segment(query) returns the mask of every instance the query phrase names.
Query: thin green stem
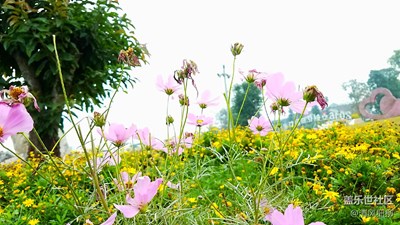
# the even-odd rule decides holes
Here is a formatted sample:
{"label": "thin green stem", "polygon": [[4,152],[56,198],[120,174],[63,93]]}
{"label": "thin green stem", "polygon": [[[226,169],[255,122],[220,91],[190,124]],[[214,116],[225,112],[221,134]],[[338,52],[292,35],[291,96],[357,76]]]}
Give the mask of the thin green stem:
{"label": "thin green stem", "polygon": [[298,126],[301,120],[304,115],[305,111],[307,108],[308,102],[306,102],[306,103],[299,118],[298,119],[295,125],[291,130],[289,135],[287,137],[282,146],[282,150],[284,149],[288,142],[290,138],[291,137]]}
{"label": "thin green stem", "polygon": [[[228,93],[227,92],[228,96],[225,94],[224,95],[227,106],[228,121],[228,125],[229,139],[232,144],[233,139],[232,136],[235,137],[235,129],[233,116],[231,108],[231,101],[232,89],[234,80],[235,72],[236,56],[234,56],[233,63],[233,68],[232,77],[230,83]],[[231,133],[232,131],[232,135]]]}
{"label": "thin green stem", "polygon": [[238,122],[243,108],[248,94],[250,87],[251,83],[248,83],[246,90],[245,95],[243,100],[239,111],[236,119],[235,128],[238,124]]}

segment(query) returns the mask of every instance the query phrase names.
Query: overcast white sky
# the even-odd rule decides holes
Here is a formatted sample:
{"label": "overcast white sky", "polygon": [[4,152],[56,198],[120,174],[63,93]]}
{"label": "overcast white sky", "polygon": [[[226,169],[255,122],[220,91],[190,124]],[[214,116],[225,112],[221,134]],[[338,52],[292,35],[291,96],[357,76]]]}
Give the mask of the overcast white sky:
{"label": "overcast white sky", "polygon": [[[229,47],[235,42],[243,43],[244,49],[237,61],[237,69],[255,69],[266,72],[283,72],[288,80],[292,80],[302,87],[314,84],[328,97],[331,103],[348,103],[347,95],[341,87],[342,83],[352,79],[367,81],[370,70],[386,68],[388,59],[396,49],[400,49],[400,31],[398,21],[400,21],[400,2],[395,0],[376,1],[366,0],[339,0],[331,1],[311,0],[293,1],[251,0],[247,1],[229,0],[204,0],[200,1],[182,0],[155,1],[149,0],[118,0],[121,6],[136,27],[135,33],[139,41],[146,44],[151,55],[148,60],[149,64],[133,70],[131,74],[139,79],[134,89],[117,95],[109,118],[111,122],[117,122],[126,124],[135,123],[139,128],[148,127],[157,136],[165,136],[164,122],[166,106],[166,96],[156,89],[155,82],[157,75],[172,75],[173,71],[180,68],[183,59],[191,59],[197,63],[200,73],[195,79],[200,90],[209,89],[221,97],[224,90],[223,78],[218,78],[217,74],[222,72],[222,66],[226,64],[226,72],[232,75],[232,57]],[[209,109],[206,113],[213,114],[220,109]]]}
{"label": "overcast white sky", "polygon": [[[149,126],[155,133],[166,132],[162,126],[165,116],[166,96],[156,89],[155,82],[157,75],[169,76],[182,65],[182,59],[191,59],[197,63],[201,74],[195,77],[200,90],[210,89],[222,97],[224,87],[223,78],[218,78],[217,74],[222,72],[222,65],[226,65],[226,72],[232,75],[232,57],[229,47],[235,42],[243,43],[244,49],[237,61],[237,69],[254,69],[267,72],[283,72],[288,80],[292,80],[302,87],[314,84],[330,99],[330,103],[341,103],[348,102],[347,95],[341,86],[343,82],[353,79],[367,81],[370,70],[388,67],[387,61],[395,49],[400,49],[400,31],[398,23],[400,19],[400,1],[337,0],[333,1],[310,0],[296,1],[277,1],[263,0],[255,1],[221,0],[186,1],[182,0],[154,1],[118,0],[121,6],[136,27],[135,33],[139,41],[146,44],[151,54],[148,65],[133,70],[131,74],[140,80],[128,94],[119,93],[109,118],[126,123],[131,121],[140,127]],[[209,109],[209,114],[217,111]],[[127,105],[133,108],[128,110]]]}

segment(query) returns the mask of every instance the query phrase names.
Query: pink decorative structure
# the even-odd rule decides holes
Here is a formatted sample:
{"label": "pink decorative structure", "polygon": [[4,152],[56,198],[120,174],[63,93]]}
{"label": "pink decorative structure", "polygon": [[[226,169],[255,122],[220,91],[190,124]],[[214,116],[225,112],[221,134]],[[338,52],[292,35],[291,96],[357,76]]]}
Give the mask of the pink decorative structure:
{"label": "pink decorative structure", "polygon": [[[370,96],[364,99],[359,105],[359,112],[366,118],[375,119],[373,120],[385,119],[393,117],[400,116],[400,99],[396,99],[393,95],[388,89],[384,88],[377,88],[372,91]],[[382,115],[378,114],[373,114],[371,113],[366,110],[366,106],[369,104],[374,104],[376,101],[376,97],[379,95],[384,95],[380,101],[379,107],[381,112],[382,112]]]}

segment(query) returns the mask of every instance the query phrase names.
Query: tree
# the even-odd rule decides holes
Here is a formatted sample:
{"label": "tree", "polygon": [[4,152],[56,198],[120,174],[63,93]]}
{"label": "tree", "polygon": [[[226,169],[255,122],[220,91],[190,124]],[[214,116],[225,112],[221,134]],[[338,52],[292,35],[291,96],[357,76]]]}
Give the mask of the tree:
{"label": "tree", "polygon": [[400,70],[400,50],[395,50],[393,55],[389,58],[388,62],[391,66],[393,68],[398,70],[399,68]]}
{"label": "tree", "polygon": [[[130,77],[126,65],[117,62],[120,50],[129,47],[134,60],[133,66],[140,66],[140,61],[145,62],[143,48],[130,31],[134,28],[131,22],[125,15],[121,15],[121,9],[116,1],[100,0],[78,0],[74,1],[62,0],[0,0],[1,5],[0,16],[0,72],[3,76],[0,80],[0,84],[3,88],[7,88],[11,85],[27,85],[36,97],[41,108],[41,112],[30,109],[31,114],[35,122],[35,128],[48,150],[52,149],[58,139],[58,129],[63,127],[63,113],[66,107],[58,72],[52,35],[56,35],[56,43],[68,100],[74,109],[87,111],[92,110],[94,106],[101,106],[105,98],[109,97],[112,91],[120,85],[124,88],[134,85],[135,79]],[[31,131],[30,138],[37,147],[42,151],[44,150],[35,134]],[[54,155],[59,155],[59,147],[57,146],[54,151]]]}
{"label": "tree", "polygon": [[370,88],[368,84],[367,83],[359,82],[355,79],[352,79],[347,82],[343,83],[342,86],[343,89],[348,92],[349,99],[353,102],[354,106],[356,111],[358,111],[358,105],[364,98],[368,96],[370,92]]}
{"label": "tree", "polygon": [[396,98],[400,98],[400,80],[398,79],[399,73],[395,68],[385,68],[387,69],[375,70],[371,70],[369,76],[367,83],[371,89],[371,90],[379,87],[383,87],[389,89],[391,92]]}
{"label": "tree", "polygon": [[227,127],[228,113],[226,108],[222,109],[217,113],[217,118],[219,125],[220,128],[222,129],[226,129]]}
{"label": "tree", "polygon": [[[242,107],[242,111],[240,112],[240,116],[237,124],[243,126],[248,126],[248,120],[253,116],[259,116],[258,112],[262,104],[262,99],[261,92],[253,83],[243,82],[243,83],[235,85],[233,91],[232,107],[231,108],[235,124],[241,108]],[[248,92],[245,100],[246,91],[248,88]],[[242,106],[243,102],[243,108]]]}

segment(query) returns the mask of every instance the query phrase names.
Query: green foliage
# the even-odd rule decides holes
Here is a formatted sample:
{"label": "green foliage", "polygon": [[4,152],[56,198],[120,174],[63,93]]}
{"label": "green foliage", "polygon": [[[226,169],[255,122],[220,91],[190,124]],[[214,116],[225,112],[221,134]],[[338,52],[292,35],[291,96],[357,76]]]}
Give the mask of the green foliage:
{"label": "green foliage", "polygon": [[54,133],[54,127],[63,126],[61,117],[65,106],[65,102],[62,91],[54,52],[53,35],[55,35],[67,96],[73,108],[80,110],[93,110],[93,106],[100,106],[106,97],[121,84],[125,88],[134,84],[135,79],[130,76],[124,65],[117,62],[120,50],[131,47],[135,55],[141,60],[145,62],[145,54],[140,44],[130,31],[134,28],[130,20],[122,13],[117,1],[100,0],[96,1],[90,0],[64,1],[56,0],[39,0],[25,1],[1,0],[0,23],[0,72],[3,75],[0,84],[4,88],[8,88],[10,84],[26,83],[37,98],[42,111],[40,114],[32,110],[31,114],[40,126],[36,127],[41,135],[46,132]]}
{"label": "green foliage", "polygon": [[356,79],[352,79],[347,82],[343,83],[342,86],[343,89],[348,92],[348,95],[350,99],[355,105],[357,109],[358,111],[358,109],[357,105],[367,96],[369,95],[370,91],[370,86],[366,83],[357,81]]}
{"label": "green foliage", "polygon": [[259,110],[262,104],[262,99],[261,92],[253,83],[243,82],[243,83],[235,85],[233,90],[234,96],[232,102],[232,107],[231,107],[233,118],[237,121],[237,125],[246,126],[248,125],[248,120],[253,116],[259,116]]}
{"label": "green foliage", "polygon": [[383,87],[389,89],[396,98],[400,98],[400,80],[398,79],[399,73],[400,72],[393,68],[385,68],[387,69],[375,70],[371,70],[369,76],[368,82],[367,82],[371,89],[374,89],[379,87]]}
{"label": "green foliage", "polygon": [[[400,182],[398,173],[400,164],[399,129],[398,122],[385,121],[381,123],[367,123],[360,127],[337,125],[325,130],[303,129],[296,130],[284,153],[279,155],[279,149],[270,148],[274,133],[263,137],[252,134],[247,127],[238,127],[236,133],[239,141],[228,150],[234,153],[223,156],[219,153],[225,149],[223,143],[228,142],[227,130],[213,129],[201,135],[191,148],[185,149],[183,155],[175,157],[153,149],[133,151],[122,151],[120,171],[126,171],[131,176],[140,171],[153,180],[164,174],[172,174],[163,176],[164,180],[181,184],[181,191],[168,188],[163,184],[145,212],[140,213],[132,219],[126,219],[118,212],[116,224],[205,224],[217,221],[221,224],[255,224],[254,214],[255,206],[251,204],[254,191],[260,189],[260,179],[269,183],[260,191],[268,202],[268,206],[284,210],[289,203],[297,202],[302,207],[306,225],[317,220],[330,225],[353,224],[395,224],[399,217],[397,202]],[[33,161],[34,169],[20,163],[0,166],[0,223],[26,224],[30,219],[39,219],[40,224],[83,224],[88,217],[95,224],[99,224],[109,216],[101,209],[89,175],[85,172],[88,168],[83,154],[75,152],[65,158],[65,162],[57,164],[83,203],[81,207],[86,209],[81,215],[73,209],[66,181],[55,175],[57,168],[47,161]],[[119,191],[113,181],[118,173],[117,167],[106,165],[99,173],[99,178],[105,186],[109,204],[125,204],[125,193]],[[345,196],[353,197],[357,195],[366,196],[378,196],[391,195],[392,204],[372,206],[367,204],[357,205],[344,203]],[[261,172],[263,162],[267,162],[267,167],[273,167],[277,161],[281,161],[284,169],[273,175]],[[336,199],[331,199],[325,194],[329,191],[337,194]],[[30,206],[23,202],[31,198],[35,203]],[[362,222],[360,215],[364,215],[370,222]],[[375,215],[386,213],[379,217],[367,216],[371,212]],[[270,224],[259,219],[258,224]],[[262,218],[266,212],[261,212]],[[214,204],[218,210],[212,208]]]}

